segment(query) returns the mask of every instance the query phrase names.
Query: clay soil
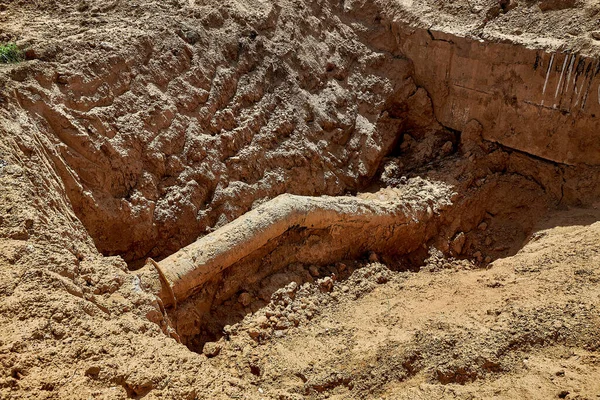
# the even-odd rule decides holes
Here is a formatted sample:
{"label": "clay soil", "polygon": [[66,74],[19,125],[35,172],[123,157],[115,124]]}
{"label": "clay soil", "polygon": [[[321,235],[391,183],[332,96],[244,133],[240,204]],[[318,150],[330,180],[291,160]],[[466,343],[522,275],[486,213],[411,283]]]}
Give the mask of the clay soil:
{"label": "clay soil", "polygon": [[[518,148],[504,144],[502,134],[486,140],[486,127],[472,118],[458,130],[444,123],[437,99],[444,87],[421,75],[402,43],[408,32],[448,46],[457,44],[442,33],[480,43],[506,44],[516,54],[523,49],[598,56],[600,5],[591,1],[546,0],[538,1],[211,1],[0,0],[0,42],[16,42],[25,52],[24,62],[0,65],[0,399],[452,399],[600,399],[600,171],[589,145],[575,164],[544,155],[542,138],[533,145],[505,133]],[[376,243],[380,249],[330,261],[324,241],[328,232],[290,232],[207,284],[201,295],[167,308],[137,272],[149,256],[159,261],[282,193],[309,196],[351,196],[403,205],[423,204],[427,220],[398,243]],[[434,57],[426,61],[434,66],[443,61]],[[456,102],[469,107],[467,95]]]}

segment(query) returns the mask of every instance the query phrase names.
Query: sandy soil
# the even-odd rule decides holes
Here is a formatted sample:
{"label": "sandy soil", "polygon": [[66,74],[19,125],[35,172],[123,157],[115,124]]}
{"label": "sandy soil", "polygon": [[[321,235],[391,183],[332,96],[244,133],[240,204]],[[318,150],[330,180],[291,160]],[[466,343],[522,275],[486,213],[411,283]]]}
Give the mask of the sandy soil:
{"label": "sandy soil", "polygon": [[[346,279],[336,281],[331,291],[321,291],[323,279],[314,284],[304,284],[283,305],[276,295],[271,304],[230,329],[231,335],[218,358],[231,359],[230,364],[271,398],[411,398],[595,398],[600,392],[597,380],[599,364],[598,274],[595,267],[598,263],[598,210],[569,210],[550,216],[516,256],[495,261],[484,269],[477,269],[471,262],[447,260],[433,253],[419,272],[393,272],[378,263],[363,264]],[[296,327],[284,329],[280,321],[288,306],[295,310],[289,320],[300,319]],[[257,330],[260,336],[258,345],[249,338]],[[253,377],[247,373],[250,368],[260,372]]]}
{"label": "sandy soil", "polygon": [[[0,67],[0,399],[104,398],[227,399],[376,398],[552,398],[593,399],[600,396],[600,321],[598,180],[586,165],[561,164],[483,140],[480,126],[469,125],[460,133],[437,122],[430,95],[415,82],[412,61],[390,49],[396,39],[383,21],[395,21],[416,29],[432,29],[489,42],[505,42],[530,48],[598,54],[596,1],[381,1],[377,2],[279,1],[34,1],[0,0],[0,42],[15,41],[26,50],[27,62]],[[277,260],[279,269],[248,280],[231,296],[177,309],[166,308],[134,272],[149,255],[159,260],[283,192],[315,196],[344,194],[393,201],[419,201],[411,190],[418,179],[455,191],[452,206],[438,212],[420,248],[401,257],[372,253],[323,265]],[[177,335],[178,323],[188,323],[194,335]],[[307,244],[301,235],[284,250]]]}

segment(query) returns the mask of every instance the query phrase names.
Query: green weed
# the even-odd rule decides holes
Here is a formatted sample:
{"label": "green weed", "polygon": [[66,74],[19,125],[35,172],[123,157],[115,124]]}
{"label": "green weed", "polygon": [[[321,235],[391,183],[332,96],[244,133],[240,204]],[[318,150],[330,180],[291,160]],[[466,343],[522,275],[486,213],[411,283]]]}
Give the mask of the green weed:
{"label": "green weed", "polygon": [[24,58],[23,52],[18,48],[16,44],[12,43],[5,44],[0,44],[0,63],[16,63],[22,61]]}

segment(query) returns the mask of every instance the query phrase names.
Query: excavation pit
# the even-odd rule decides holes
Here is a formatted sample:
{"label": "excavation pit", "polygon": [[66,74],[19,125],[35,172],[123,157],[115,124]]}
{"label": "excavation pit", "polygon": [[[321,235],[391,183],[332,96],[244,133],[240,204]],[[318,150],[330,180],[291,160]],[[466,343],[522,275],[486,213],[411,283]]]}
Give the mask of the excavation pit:
{"label": "excavation pit", "polygon": [[[158,263],[151,261],[138,273],[142,279],[162,299],[178,339],[196,351],[202,351],[205,342],[211,342],[227,334],[227,325],[232,326],[270,301],[270,295],[293,281],[299,286],[311,280],[310,269],[327,271],[342,279],[334,264],[343,260],[355,262],[373,255],[396,271],[418,271],[422,265],[431,265],[431,257],[471,260],[472,268],[485,266],[497,259],[513,255],[526,243],[538,222],[558,205],[558,201],[547,193],[537,184],[519,174],[489,173],[495,169],[501,172],[504,168],[493,163],[510,159],[511,155],[498,149],[490,154],[480,154],[476,160],[465,159],[455,154],[438,161],[446,181],[455,182],[455,186],[421,177],[394,176],[392,168],[382,167],[382,176],[373,186],[384,185],[381,189],[351,197],[307,197],[284,195],[270,201]],[[465,165],[469,174],[487,171],[488,175],[471,182],[456,183],[465,172]],[[397,166],[398,158],[389,158],[383,164]]]}
{"label": "excavation pit", "polygon": [[594,16],[599,8],[590,2],[495,2],[273,1],[78,2],[6,1],[0,5],[1,42],[15,42],[27,55],[21,63],[0,65],[0,398],[272,398],[285,399],[350,398],[593,397],[598,393],[599,310],[598,237],[600,74]]}

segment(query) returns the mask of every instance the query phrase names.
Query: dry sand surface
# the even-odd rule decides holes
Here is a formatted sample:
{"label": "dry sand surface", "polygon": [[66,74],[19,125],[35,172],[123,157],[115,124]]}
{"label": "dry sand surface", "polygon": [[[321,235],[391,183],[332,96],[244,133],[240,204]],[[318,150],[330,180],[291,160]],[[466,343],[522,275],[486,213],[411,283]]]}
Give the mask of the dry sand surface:
{"label": "dry sand surface", "polygon": [[[396,0],[361,1],[297,0],[176,0],[155,2],[136,0],[0,0],[0,43],[16,43],[24,52],[23,62],[0,65],[0,399],[502,399],[600,399],[600,142],[600,61],[600,3],[589,0]],[[174,269],[165,276],[171,257],[199,267],[192,282]],[[181,277],[181,291],[171,284]]]}

